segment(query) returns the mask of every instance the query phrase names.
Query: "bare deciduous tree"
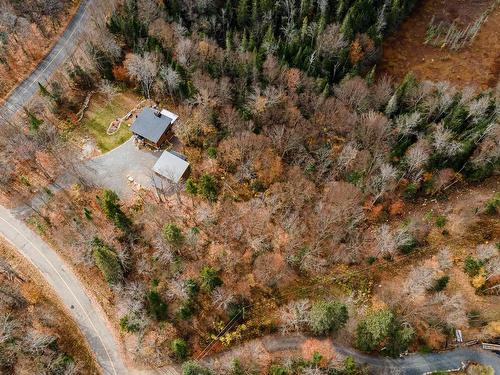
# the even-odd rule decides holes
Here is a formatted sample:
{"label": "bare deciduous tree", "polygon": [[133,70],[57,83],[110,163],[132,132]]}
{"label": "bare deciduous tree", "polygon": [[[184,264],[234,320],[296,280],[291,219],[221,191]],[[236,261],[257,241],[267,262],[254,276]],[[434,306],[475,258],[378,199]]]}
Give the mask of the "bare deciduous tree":
{"label": "bare deciduous tree", "polygon": [[125,61],[125,65],[130,76],[141,84],[144,93],[148,99],[151,97],[151,93],[153,86],[156,82],[158,71],[158,62],[157,58],[154,54],[150,53],[146,53],[143,57],[139,55],[134,54],[130,54]]}

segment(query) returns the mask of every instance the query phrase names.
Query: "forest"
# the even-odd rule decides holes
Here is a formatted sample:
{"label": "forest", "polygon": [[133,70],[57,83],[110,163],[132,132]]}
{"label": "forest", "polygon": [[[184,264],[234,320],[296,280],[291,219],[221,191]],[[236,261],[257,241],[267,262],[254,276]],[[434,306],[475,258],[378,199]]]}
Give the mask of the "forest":
{"label": "forest", "polygon": [[4,98],[13,87],[28,73],[35,67],[39,59],[43,57],[65,25],[77,2],[69,0],[29,0],[23,1],[5,0],[0,3],[0,97]]}
{"label": "forest", "polygon": [[38,279],[29,276],[33,269],[19,261],[13,251],[4,244],[0,243],[1,254],[0,261],[0,370],[4,374],[28,374],[40,373],[54,375],[98,374],[93,364],[92,356],[73,324],[66,316],[60,305],[54,302],[53,296],[46,292]]}
{"label": "forest", "polygon": [[[123,339],[127,351],[138,364],[156,367],[184,362],[183,374],[211,374],[196,361],[251,339],[275,333],[327,337],[364,352],[396,357],[409,350],[425,352],[444,348],[459,329],[477,338],[488,339],[498,334],[498,302],[500,271],[500,197],[498,191],[498,168],[500,164],[500,86],[484,90],[424,80],[409,72],[400,82],[377,71],[383,40],[397,29],[416,4],[417,0],[228,0],[180,1],[126,0],[109,6],[109,17],[97,18],[86,42],[53,81],[40,85],[40,98],[25,108],[21,124],[1,129],[0,150],[0,189],[10,201],[29,202],[35,189],[44,189],[65,170],[78,175],[78,184],[48,194],[49,198],[27,221],[75,267],[85,284],[89,285]],[[135,93],[174,109],[180,115],[173,131],[191,165],[190,177],[179,183],[170,183],[126,200],[113,191],[92,185],[78,172],[75,146],[66,140],[79,125],[76,115],[89,92],[105,93],[110,87]],[[266,369],[236,360],[220,373],[317,374],[353,374],[366,372],[349,357],[334,363],[317,354],[287,363],[269,363]]]}

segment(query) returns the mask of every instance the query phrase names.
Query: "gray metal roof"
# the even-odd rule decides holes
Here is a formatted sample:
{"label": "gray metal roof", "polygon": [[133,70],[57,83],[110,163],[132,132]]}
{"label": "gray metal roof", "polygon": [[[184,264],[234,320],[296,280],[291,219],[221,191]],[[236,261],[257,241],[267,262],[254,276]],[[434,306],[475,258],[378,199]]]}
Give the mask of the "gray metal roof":
{"label": "gray metal roof", "polygon": [[131,127],[131,131],[136,134],[152,142],[157,143],[165,132],[169,129],[173,121],[173,119],[169,117],[162,113],[161,112],[159,118],[155,113],[155,109],[147,107],[140,113],[134,122]]}
{"label": "gray metal roof", "polygon": [[189,167],[189,163],[173,153],[166,151],[164,151],[161,156],[153,167],[153,170],[158,174],[170,180],[178,183],[188,168]]}

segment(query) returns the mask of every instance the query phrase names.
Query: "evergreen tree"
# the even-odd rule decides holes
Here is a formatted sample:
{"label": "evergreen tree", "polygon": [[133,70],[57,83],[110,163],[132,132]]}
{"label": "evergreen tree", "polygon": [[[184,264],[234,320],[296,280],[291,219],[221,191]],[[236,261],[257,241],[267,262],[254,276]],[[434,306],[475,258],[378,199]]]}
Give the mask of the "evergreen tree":
{"label": "evergreen tree", "polygon": [[149,310],[150,313],[156,321],[165,321],[167,318],[167,306],[161,297],[159,293],[155,290],[151,290],[148,294]]}
{"label": "evergreen tree", "polygon": [[28,117],[29,128],[31,132],[37,132],[41,124],[43,124],[43,120],[40,119],[36,117],[37,116],[30,111],[26,110],[26,113]]}
{"label": "evergreen tree", "polygon": [[311,329],[315,334],[322,335],[338,331],[340,328],[344,327],[348,319],[347,307],[342,303],[334,301],[329,302],[327,301],[320,301],[313,305],[309,314],[309,322]]}
{"label": "evergreen tree", "polygon": [[215,178],[211,175],[206,173],[206,174],[202,175],[198,183],[198,187],[199,193],[211,202],[216,202],[219,191],[219,186]]}
{"label": "evergreen tree", "polygon": [[239,26],[239,27],[243,27],[247,25],[248,19],[248,15],[249,7],[248,0],[239,0],[237,10],[237,22]]}
{"label": "evergreen tree", "polygon": [[215,269],[211,267],[206,266],[201,270],[200,275],[201,280],[202,284],[202,287],[209,292],[213,291],[215,288],[223,284],[222,280],[219,278],[218,273]]}
{"label": "evergreen tree", "polygon": [[100,206],[107,218],[111,220],[115,225],[118,228],[124,233],[126,234],[130,232],[132,228],[132,224],[130,220],[121,209],[118,195],[114,192],[108,189],[103,192],[102,197],[98,197],[98,202]]}
{"label": "evergreen tree", "polygon": [[166,224],[163,228],[163,236],[168,243],[176,247],[178,247],[182,245],[184,241],[184,237],[180,229],[174,224]]}
{"label": "evergreen tree", "polygon": [[118,257],[118,256],[114,250],[103,242],[103,241],[96,237],[92,241],[92,255],[97,266],[103,275],[105,279],[109,284],[114,285],[120,283],[123,278],[123,269]]}
{"label": "evergreen tree", "polygon": [[188,354],[188,347],[186,341],[180,338],[177,338],[171,342],[170,347],[173,353],[178,360],[183,360],[187,358]]}
{"label": "evergreen tree", "polygon": [[46,97],[52,99],[53,99],[53,97],[52,93],[48,90],[46,86],[39,82],[38,81],[39,91],[39,92],[42,97]]}

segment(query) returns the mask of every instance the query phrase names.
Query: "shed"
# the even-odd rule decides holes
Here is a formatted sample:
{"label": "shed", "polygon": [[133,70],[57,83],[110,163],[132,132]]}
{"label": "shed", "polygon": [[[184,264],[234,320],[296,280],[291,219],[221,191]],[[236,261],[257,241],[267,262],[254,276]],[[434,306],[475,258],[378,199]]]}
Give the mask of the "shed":
{"label": "shed", "polygon": [[149,107],[147,107],[142,110],[133,123],[130,130],[137,136],[156,148],[160,147],[173,135],[172,128],[172,124],[174,123],[178,116],[166,110],[160,111]]}
{"label": "shed", "polygon": [[176,183],[180,181],[182,177],[184,177],[187,172],[189,168],[189,163],[178,155],[168,151],[164,151],[153,167],[153,171],[159,175],[168,179]]}

